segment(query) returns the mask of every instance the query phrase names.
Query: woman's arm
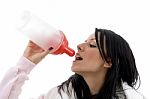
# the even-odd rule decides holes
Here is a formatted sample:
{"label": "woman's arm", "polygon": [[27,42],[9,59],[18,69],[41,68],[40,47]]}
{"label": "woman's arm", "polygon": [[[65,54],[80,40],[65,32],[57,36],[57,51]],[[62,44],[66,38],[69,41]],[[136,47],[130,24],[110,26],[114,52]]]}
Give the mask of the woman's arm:
{"label": "woman's arm", "polygon": [[10,68],[5,75],[0,84],[0,99],[18,99],[18,97],[21,92],[21,88],[24,83],[28,78],[27,76],[34,67],[36,65],[24,57],[21,57],[18,63],[15,67]]}
{"label": "woman's arm", "polygon": [[52,48],[50,48],[50,50],[46,51],[45,51],[35,44],[33,42],[29,41],[27,48],[25,50],[23,55],[16,66],[11,68],[11,69],[8,70],[0,84],[0,99],[18,99],[18,97],[21,92],[21,88],[26,80],[28,79],[28,76],[27,76],[30,72],[35,66],[37,64],[48,54]]}

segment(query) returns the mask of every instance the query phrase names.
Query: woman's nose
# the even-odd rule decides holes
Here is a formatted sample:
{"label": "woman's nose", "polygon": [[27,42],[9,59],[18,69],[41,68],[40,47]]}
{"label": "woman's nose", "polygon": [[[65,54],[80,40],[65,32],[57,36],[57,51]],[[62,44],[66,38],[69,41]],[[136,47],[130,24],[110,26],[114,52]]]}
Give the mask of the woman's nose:
{"label": "woman's nose", "polygon": [[84,49],[84,48],[83,44],[79,44],[78,46],[77,44],[77,50],[82,52]]}

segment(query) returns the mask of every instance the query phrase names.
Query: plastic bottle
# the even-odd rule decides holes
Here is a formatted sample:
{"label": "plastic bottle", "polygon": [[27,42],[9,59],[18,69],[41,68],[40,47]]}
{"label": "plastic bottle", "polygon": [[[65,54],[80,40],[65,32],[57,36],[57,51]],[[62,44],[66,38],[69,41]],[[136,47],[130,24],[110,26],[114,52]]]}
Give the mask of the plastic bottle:
{"label": "plastic bottle", "polygon": [[51,26],[47,23],[41,19],[27,11],[23,13],[18,22],[18,27],[17,25],[18,30],[24,34],[29,37],[29,39],[42,48],[42,49],[47,50],[51,47],[53,47],[53,49],[51,53],[52,54],[56,54],[54,55],[66,53],[67,54],[70,56],[74,56],[75,52],[74,50],[69,47],[68,46],[68,42],[66,37],[65,34]]}

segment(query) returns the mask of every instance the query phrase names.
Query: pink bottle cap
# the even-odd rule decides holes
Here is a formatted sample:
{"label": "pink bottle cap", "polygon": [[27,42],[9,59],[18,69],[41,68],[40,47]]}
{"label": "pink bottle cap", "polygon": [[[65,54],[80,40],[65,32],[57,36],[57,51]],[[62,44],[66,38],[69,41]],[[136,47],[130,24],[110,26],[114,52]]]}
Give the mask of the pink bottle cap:
{"label": "pink bottle cap", "polygon": [[75,55],[75,51],[72,49],[68,47],[65,47],[64,50],[65,53],[72,57],[73,56]]}
{"label": "pink bottle cap", "polygon": [[65,53],[70,56],[71,56],[71,57],[75,55],[75,52],[72,48],[68,47],[68,41],[65,36],[63,33],[64,37],[63,41],[60,47],[58,47],[60,48],[56,50],[53,54],[61,54]]}

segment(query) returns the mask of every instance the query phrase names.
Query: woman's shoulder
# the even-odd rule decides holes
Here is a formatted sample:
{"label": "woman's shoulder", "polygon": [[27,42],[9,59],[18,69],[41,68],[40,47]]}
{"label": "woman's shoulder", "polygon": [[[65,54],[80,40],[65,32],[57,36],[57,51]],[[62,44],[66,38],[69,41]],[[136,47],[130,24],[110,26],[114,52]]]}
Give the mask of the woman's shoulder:
{"label": "woman's shoulder", "polygon": [[45,96],[46,99],[63,99],[61,98],[66,99],[75,99],[73,97],[68,95],[66,91],[67,90],[63,90],[61,89],[59,93],[59,87],[57,86],[52,88],[51,88]]}
{"label": "woman's shoulder", "polygon": [[45,96],[48,97],[55,97],[53,96],[57,97],[59,95],[58,92],[58,88],[56,87],[54,87],[50,89]]}
{"label": "woman's shoulder", "polygon": [[125,92],[127,99],[145,99],[143,95],[135,89],[130,86],[126,83],[123,83],[123,88]]}

